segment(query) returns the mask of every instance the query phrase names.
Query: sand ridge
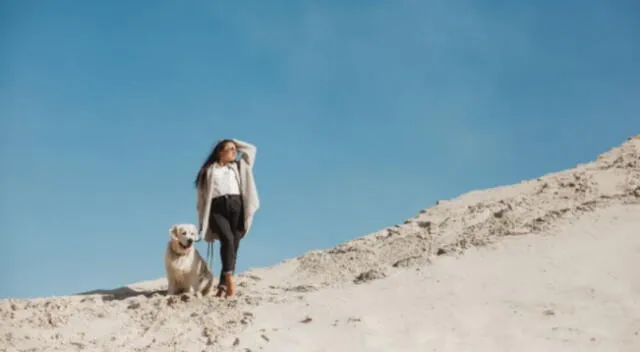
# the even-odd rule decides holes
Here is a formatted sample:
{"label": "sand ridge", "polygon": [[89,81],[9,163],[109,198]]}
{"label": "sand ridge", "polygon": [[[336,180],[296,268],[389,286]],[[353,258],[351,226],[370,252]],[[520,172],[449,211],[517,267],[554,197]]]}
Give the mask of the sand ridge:
{"label": "sand ridge", "polygon": [[[360,290],[374,296],[388,294],[383,283],[391,283],[408,273],[427,272],[439,262],[465,257],[467,252],[498,245],[507,238],[553,236],[576,224],[584,218],[611,209],[627,209],[624,219],[629,220],[628,209],[636,209],[640,201],[640,134],[588,163],[511,185],[470,192],[449,200],[441,201],[402,223],[346,242],[329,249],[312,251],[270,267],[253,269],[238,275],[239,292],[237,297],[225,301],[211,297],[199,300],[184,296],[165,297],[166,282],[164,278],[130,285],[114,290],[105,290],[61,297],[46,297],[35,299],[5,299],[0,302],[0,351],[220,351],[268,348],[281,345],[266,333],[271,318],[256,312],[274,312],[275,306],[287,311],[298,305],[320,304],[324,295],[337,290]],[[460,336],[460,350],[474,350],[464,346],[464,339],[481,341],[481,336]],[[357,331],[375,331],[369,323],[369,330],[353,330],[354,342],[361,338]],[[246,335],[260,325],[264,333]],[[394,339],[379,344],[388,347]],[[344,323],[356,323],[345,316]],[[301,341],[313,337],[298,335]],[[629,293],[638,288],[626,287]],[[630,337],[629,344],[639,341]],[[405,347],[410,351],[412,345],[408,342]],[[640,317],[630,316],[632,322]],[[402,341],[397,341],[398,346],[404,346]]]}

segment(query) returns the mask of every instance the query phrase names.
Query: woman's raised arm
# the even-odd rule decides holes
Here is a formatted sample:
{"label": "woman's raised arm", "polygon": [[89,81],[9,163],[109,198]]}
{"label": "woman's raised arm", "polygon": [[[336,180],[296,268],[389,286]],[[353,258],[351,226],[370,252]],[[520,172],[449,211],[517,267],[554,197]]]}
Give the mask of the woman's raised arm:
{"label": "woman's raised arm", "polygon": [[233,141],[236,145],[238,152],[242,153],[242,157],[249,165],[253,165],[255,158],[257,150],[257,148],[253,145],[247,142],[241,141],[242,140],[233,139]]}

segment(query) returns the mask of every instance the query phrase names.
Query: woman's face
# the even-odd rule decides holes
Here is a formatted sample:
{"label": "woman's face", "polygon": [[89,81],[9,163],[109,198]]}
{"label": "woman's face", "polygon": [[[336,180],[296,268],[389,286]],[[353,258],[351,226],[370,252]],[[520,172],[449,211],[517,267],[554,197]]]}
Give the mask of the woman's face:
{"label": "woman's face", "polygon": [[231,162],[235,160],[236,158],[236,147],[234,143],[232,142],[227,142],[220,152],[220,160],[225,163]]}

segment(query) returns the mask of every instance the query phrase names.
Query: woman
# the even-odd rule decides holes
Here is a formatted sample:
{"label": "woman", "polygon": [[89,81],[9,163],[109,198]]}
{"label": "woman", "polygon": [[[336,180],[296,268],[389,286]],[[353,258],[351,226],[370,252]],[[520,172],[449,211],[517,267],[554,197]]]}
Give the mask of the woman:
{"label": "woman", "polygon": [[[200,234],[207,242],[212,243],[215,239],[219,239],[221,246],[220,251],[222,266],[218,288],[217,298],[226,292],[226,298],[235,294],[235,286],[233,279],[240,240],[247,234],[252,224],[253,216],[259,207],[258,195],[253,175],[253,168],[257,148],[251,144],[234,139],[226,139],[217,143],[206,160],[202,165],[197,175],[195,182],[197,197],[197,208]],[[237,158],[239,152],[241,157]]]}

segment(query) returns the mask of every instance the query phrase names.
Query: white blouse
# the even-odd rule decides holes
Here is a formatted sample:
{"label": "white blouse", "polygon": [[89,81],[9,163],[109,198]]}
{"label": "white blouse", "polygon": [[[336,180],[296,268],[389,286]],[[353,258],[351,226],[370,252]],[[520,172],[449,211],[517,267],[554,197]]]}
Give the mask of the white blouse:
{"label": "white blouse", "polygon": [[236,163],[229,163],[225,166],[221,166],[217,163],[213,163],[208,171],[211,178],[213,187],[212,194],[212,199],[224,195],[240,195],[239,180],[239,175]]}

